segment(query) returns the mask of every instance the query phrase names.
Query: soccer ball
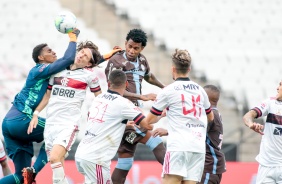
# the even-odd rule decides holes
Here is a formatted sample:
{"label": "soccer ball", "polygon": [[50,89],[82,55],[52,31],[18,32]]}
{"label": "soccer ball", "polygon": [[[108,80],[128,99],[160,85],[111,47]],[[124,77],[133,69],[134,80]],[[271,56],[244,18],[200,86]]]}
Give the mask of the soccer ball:
{"label": "soccer ball", "polygon": [[55,18],[55,26],[58,31],[64,34],[71,32],[75,28],[76,28],[77,19],[75,15],[71,12],[67,11],[66,11],[59,13]]}

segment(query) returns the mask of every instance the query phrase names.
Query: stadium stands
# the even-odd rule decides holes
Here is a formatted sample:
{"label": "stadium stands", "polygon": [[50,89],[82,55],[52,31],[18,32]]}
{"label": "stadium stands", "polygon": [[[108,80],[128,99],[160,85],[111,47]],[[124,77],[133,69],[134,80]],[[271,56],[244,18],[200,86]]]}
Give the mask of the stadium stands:
{"label": "stadium stands", "polygon": [[271,95],[275,94],[275,90],[280,80],[281,67],[279,67],[278,61],[282,59],[281,49],[282,47],[282,26],[277,18],[281,16],[281,9],[282,3],[278,0],[263,1],[257,0],[244,1],[218,0],[199,0],[195,1],[183,0],[174,1],[168,0],[162,0],[161,3],[157,0],[131,0],[127,3],[123,0],[105,0],[109,4],[115,6],[117,13],[127,15],[130,21],[138,24],[145,30],[153,35],[156,44],[165,46],[169,51],[175,48],[184,48],[189,50],[194,57],[193,67],[204,75],[208,80],[217,81],[223,90],[233,93],[238,103],[245,104],[250,108],[263,99]]}
{"label": "stadium stands", "polygon": [[[35,64],[31,57],[32,49],[37,45],[41,43],[46,43],[56,52],[58,57],[62,57],[68,44],[69,37],[60,33],[55,29],[54,18],[59,12],[65,10],[57,0],[44,1],[40,0],[17,1],[15,0],[0,0],[0,7],[1,26],[0,35],[0,49],[1,47],[0,56],[0,84],[1,88],[0,95],[0,117],[3,118],[10,107],[14,97],[19,90],[23,87],[25,79],[29,71]],[[108,42],[100,38],[95,30],[87,28],[82,20],[78,19],[78,27],[82,30],[78,41],[90,40],[95,42],[99,47],[99,49],[102,53],[110,50],[110,46]],[[102,86],[106,85],[103,71],[101,68],[97,70],[98,74],[102,80]],[[89,103],[84,106],[89,105],[90,101]]]}

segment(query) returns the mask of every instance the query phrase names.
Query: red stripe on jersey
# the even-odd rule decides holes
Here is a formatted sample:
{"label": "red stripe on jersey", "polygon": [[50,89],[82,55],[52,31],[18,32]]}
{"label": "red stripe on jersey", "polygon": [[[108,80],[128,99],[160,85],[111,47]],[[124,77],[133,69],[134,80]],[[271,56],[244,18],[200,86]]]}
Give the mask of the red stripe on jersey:
{"label": "red stripe on jersey", "polygon": [[96,170],[97,180],[97,184],[103,184],[104,182],[103,183],[103,178],[102,167],[101,166],[96,164]]}
{"label": "red stripe on jersey", "polygon": [[163,112],[153,107],[150,109],[150,112],[155,115],[160,116],[162,113]]}
{"label": "red stripe on jersey", "polygon": [[210,106],[208,109],[205,109],[206,114],[212,113],[211,112],[212,110]]}
{"label": "red stripe on jersey", "polygon": [[52,85],[48,85],[47,88],[47,89],[52,90]]}
{"label": "red stripe on jersey", "polygon": [[101,90],[100,86],[94,88],[90,88],[90,91],[93,92],[97,92]]}
{"label": "red stripe on jersey", "polygon": [[142,113],[138,114],[133,120],[135,123],[135,124],[139,125],[140,123],[145,117]]}
{"label": "red stripe on jersey", "polygon": [[258,118],[262,116],[262,113],[260,109],[256,107],[251,110],[253,110],[257,113],[257,117],[255,118]]}
{"label": "red stripe on jersey", "polygon": [[73,79],[64,77],[55,77],[54,80],[54,85],[59,85],[69,87],[76,89],[86,89],[87,85],[87,83]]}
{"label": "red stripe on jersey", "polygon": [[73,141],[74,143],[75,134],[78,130],[78,126],[76,125],[71,135],[68,143],[66,147],[66,151],[67,149],[69,152],[70,146],[71,148]]}

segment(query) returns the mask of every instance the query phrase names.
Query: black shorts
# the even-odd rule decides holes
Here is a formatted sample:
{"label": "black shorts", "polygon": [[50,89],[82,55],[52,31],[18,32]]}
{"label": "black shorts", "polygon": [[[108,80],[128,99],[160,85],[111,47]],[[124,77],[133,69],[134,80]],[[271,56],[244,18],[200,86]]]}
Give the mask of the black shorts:
{"label": "black shorts", "polygon": [[118,150],[118,153],[127,153],[132,155],[133,157],[136,150],[137,144],[141,141],[139,140],[143,139],[148,132],[147,130],[143,130],[136,127],[135,126],[135,130],[133,127],[127,127],[125,130],[123,137],[121,141],[121,143]]}

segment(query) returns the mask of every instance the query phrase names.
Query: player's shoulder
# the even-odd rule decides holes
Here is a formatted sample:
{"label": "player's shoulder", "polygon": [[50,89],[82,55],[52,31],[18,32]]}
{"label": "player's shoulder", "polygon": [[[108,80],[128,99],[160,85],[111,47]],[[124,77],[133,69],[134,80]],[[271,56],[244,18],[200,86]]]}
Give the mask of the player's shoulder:
{"label": "player's shoulder", "polygon": [[123,50],[121,51],[120,51],[114,54],[110,59],[110,61],[118,61],[122,59],[123,60],[125,60],[124,55],[125,51]]}
{"label": "player's shoulder", "polygon": [[144,62],[148,62],[146,57],[141,53],[138,55],[139,61]]}

